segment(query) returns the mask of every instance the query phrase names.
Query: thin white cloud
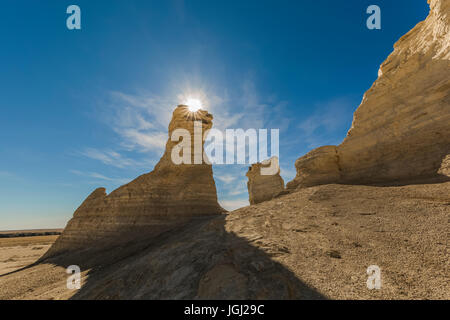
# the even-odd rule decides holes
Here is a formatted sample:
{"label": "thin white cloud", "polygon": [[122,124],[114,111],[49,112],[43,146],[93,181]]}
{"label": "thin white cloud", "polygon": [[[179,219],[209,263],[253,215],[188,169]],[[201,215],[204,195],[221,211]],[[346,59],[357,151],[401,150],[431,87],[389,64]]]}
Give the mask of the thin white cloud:
{"label": "thin white cloud", "polygon": [[294,178],[295,178],[296,174],[296,170],[294,169],[289,169],[285,167],[281,166],[283,167],[280,167],[280,174],[282,177],[285,183],[285,184],[290,181]]}
{"label": "thin white cloud", "polygon": [[247,193],[247,189],[237,189],[232,191],[231,191],[226,195],[229,196],[234,196],[241,195],[245,193]]}
{"label": "thin white cloud", "polygon": [[134,159],[126,158],[119,154],[118,152],[109,150],[101,150],[93,148],[88,148],[78,153],[84,156],[92,159],[101,161],[105,164],[120,168],[124,168],[130,166],[135,166],[138,164]]}
{"label": "thin white cloud", "polygon": [[231,175],[232,174],[226,174],[218,176],[215,177],[226,184],[228,184],[236,180],[236,177]]}
{"label": "thin white cloud", "polygon": [[121,144],[129,150],[137,149],[141,152],[157,151],[161,151],[165,149],[165,145],[168,138],[167,133],[163,132],[151,132],[147,133],[131,128],[120,131],[122,136],[125,140]]}
{"label": "thin white cloud", "polygon": [[216,166],[214,169],[214,177],[217,183],[217,187],[222,198],[231,199],[236,198],[238,195],[241,198],[248,195],[247,186],[247,179],[245,175],[247,170],[248,166],[238,165],[232,166]]}
{"label": "thin white cloud", "polygon": [[125,108],[116,110],[117,114],[115,120],[115,125],[122,127],[131,127],[135,128],[139,130],[147,130],[154,129],[155,125],[144,118],[144,116],[136,112],[135,112],[134,108],[130,107],[123,107]]}
{"label": "thin white cloud", "polygon": [[[274,128],[278,129],[287,127],[290,118],[284,116],[283,109],[286,103],[277,101],[272,97],[263,99],[258,93],[252,81],[246,80],[232,97],[225,91],[221,96],[212,90],[202,89],[194,90],[188,85],[177,94],[170,93],[165,96],[160,96],[150,93],[129,94],[116,91],[110,93],[111,101],[104,121],[109,124],[121,139],[120,145],[128,151],[151,152],[160,155],[165,146],[167,139],[167,128],[171,118],[173,110],[177,105],[184,102],[189,97],[197,97],[203,102],[204,108],[214,115],[214,128],[224,131],[228,128],[257,129],[266,128],[270,129]],[[226,143],[225,148],[230,147]]]}
{"label": "thin white cloud", "polygon": [[103,122],[110,126],[113,131],[118,135],[120,147],[130,152],[147,153],[152,153],[152,156],[160,156],[165,147],[165,144],[168,138],[167,130],[172,114],[174,108],[177,104],[176,100],[162,97],[147,93],[133,95],[115,91],[110,93],[108,104],[103,115]]}
{"label": "thin white cloud", "polygon": [[308,148],[315,148],[323,145],[332,144],[337,144],[341,142],[345,135],[340,138],[335,137],[338,130],[342,130],[343,131],[351,127],[348,125],[351,124],[353,109],[353,105],[347,98],[339,98],[328,102],[316,105],[314,113],[299,123],[298,127],[301,131],[301,139],[306,142]]}
{"label": "thin white cloud", "polygon": [[[116,115],[115,123],[121,126],[128,126],[123,121],[122,115],[124,108],[128,111],[128,116],[136,121],[136,119],[145,120],[147,124],[152,122],[152,126],[161,129],[166,129],[170,121],[173,108],[178,104],[175,99],[165,98],[151,94],[142,94],[132,95],[116,91],[110,94],[114,101],[116,110]],[[146,128],[138,128],[142,130]]]}
{"label": "thin white cloud", "polygon": [[131,181],[131,179],[125,178],[111,178],[96,172],[84,172],[77,170],[68,170],[72,173],[76,175],[81,176],[102,180],[115,183],[118,184],[123,184],[127,183]]}

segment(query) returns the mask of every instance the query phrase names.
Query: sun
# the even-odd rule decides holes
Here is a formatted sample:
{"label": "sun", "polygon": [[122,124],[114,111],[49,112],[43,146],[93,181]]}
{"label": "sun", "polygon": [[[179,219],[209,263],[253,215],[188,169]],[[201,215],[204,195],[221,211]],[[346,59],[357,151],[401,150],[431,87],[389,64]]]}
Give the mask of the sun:
{"label": "sun", "polygon": [[188,106],[190,112],[196,112],[202,107],[202,103],[200,99],[189,97],[191,98],[188,98],[185,104]]}

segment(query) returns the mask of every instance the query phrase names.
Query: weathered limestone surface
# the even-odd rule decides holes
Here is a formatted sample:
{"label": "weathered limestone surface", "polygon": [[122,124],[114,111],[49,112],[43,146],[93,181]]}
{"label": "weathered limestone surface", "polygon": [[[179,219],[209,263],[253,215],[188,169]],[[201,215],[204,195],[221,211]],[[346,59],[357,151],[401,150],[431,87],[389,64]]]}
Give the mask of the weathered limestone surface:
{"label": "weathered limestone surface", "polygon": [[[341,176],[339,165],[339,160],[336,146],[324,146],[313,150],[306,155],[296,160],[295,165],[297,169],[297,176],[294,181],[301,181],[302,186],[306,187],[316,185],[331,183],[340,180]],[[287,185],[288,189],[297,184],[290,182]],[[302,170],[298,170],[299,167]]]}
{"label": "weathered limestone surface", "polygon": [[450,0],[429,0],[430,10],[429,16],[399,40],[394,46],[394,51],[381,66],[378,78],[373,85],[365,94],[361,104],[354,114],[353,124],[342,144],[336,147],[329,146],[314,150],[296,161],[297,174],[296,178],[287,184],[289,189],[304,186],[335,182],[350,183],[366,183],[393,182],[434,178],[441,178],[448,171],[440,170],[445,158],[450,152]]}
{"label": "weathered limestone surface", "polygon": [[[171,133],[178,128],[187,129],[191,134],[191,141],[193,142],[194,120],[200,121],[203,131],[212,128],[212,115],[202,110],[190,114],[186,106],[178,106],[173,113],[173,117],[169,125],[169,137],[164,154],[152,172],[143,175],[107,195],[104,188],[99,188],[92,193],[75,212],[62,234],[45,256],[49,257],[67,250],[86,249],[108,246],[112,246],[119,243],[124,246],[127,242],[155,236],[176,226],[186,223],[190,218],[195,217],[220,214],[224,211],[218,204],[215,183],[213,179],[212,166],[203,162],[199,164],[188,164],[175,165],[171,159],[172,148],[180,142],[170,140]],[[193,158],[193,143],[191,154]]]}
{"label": "weathered limestone surface", "polygon": [[[256,204],[261,202],[270,200],[284,191],[284,181],[280,175],[280,171],[278,166],[278,172],[273,175],[261,175],[261,168],[270,166],[270,162],[266,163],[260,163],[252,164],[248,171],[246,175],[248,178],[247,188],[248,186],[249,200],[250,204]],[[276,162],[278,163],[278,159]]]}

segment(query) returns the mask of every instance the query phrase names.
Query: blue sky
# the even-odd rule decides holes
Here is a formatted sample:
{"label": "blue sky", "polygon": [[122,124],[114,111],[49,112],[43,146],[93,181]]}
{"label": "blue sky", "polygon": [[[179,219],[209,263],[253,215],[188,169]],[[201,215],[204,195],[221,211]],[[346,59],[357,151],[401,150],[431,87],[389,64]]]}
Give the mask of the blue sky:
{"label": "blue sky", "polygon": [[[143,173],[150,172],[162,154],[169,119],[174,107],[187,95],[201,96],[214,118],[216,128],[280,128],[280,163],[285,183],[294,177],[296,159],[314,147],[341,142],[351,124],[353,112],[376,77],[379,66],[393,50],[393,43],[427,15],[428,7],[425,0],[282,1],[228,0],[189,1],[185,0],[149,1],[139,0],[39,1],[3,0],[0,12],[0,213],[0,230],[63,227],[86,196],[97,187],[104,186],[109,192]],[[213,166],[219,200],[227,209],[247,205],[246,176],[247,165]],[[66,8],[72,4],[80,5],[82,15],[82,31],[66,29]],[[382,30],[367,30],[365,9],[372,4],[381,6]]]}

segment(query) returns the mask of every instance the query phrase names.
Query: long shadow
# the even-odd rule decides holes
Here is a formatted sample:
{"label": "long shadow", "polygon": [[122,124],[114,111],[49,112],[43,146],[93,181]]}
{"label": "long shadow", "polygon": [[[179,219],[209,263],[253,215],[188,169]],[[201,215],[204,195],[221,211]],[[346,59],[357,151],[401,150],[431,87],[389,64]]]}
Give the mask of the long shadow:
{"label": "long shadow", "polygon": [[326,299],[325,296],[296,277],[294,273],[273,259],[276,255],[287,254],[283,248],[272,248],[267,252],[260,249],[247,240],[225,230],[225,215],[212,217],[195,219],[184,226],[165,233],[157,237],[129,244],[120,248],[116,247],[94,252],[90,251],[67,253],[41,262],[62,266],[77,265],[84,271],[88,270],[88,276],[82,279],[82,287],[70,299]]}
{"label": "long shadow", "polygon": [[6,273],[0,274],[0,278],[6,276],[21,272],[22,271],[29,269],[39,264],[39,262],[36,262],[31,264],[15,270]]}

